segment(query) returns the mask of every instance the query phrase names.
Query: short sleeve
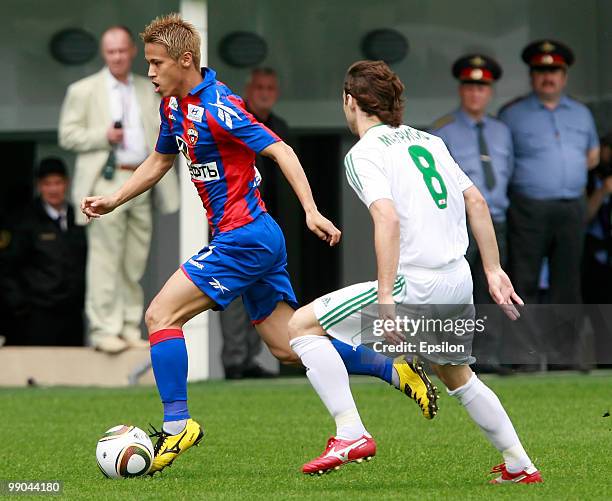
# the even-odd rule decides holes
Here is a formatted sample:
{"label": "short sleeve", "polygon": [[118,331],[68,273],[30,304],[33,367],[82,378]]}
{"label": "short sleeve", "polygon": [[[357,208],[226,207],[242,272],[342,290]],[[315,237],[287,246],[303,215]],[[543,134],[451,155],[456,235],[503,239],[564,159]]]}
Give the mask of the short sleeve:
{"label": "short sleeve", "polygon": [[345,167],[347,179],[350,185],[359,197],[368,208],[376,201],[380,199],[393,199],[391,189],[390,182],[382,165],[380,155],[360,153],[349,153],[345,158]]}
{"label": "short sleeve", "polygon": [[213,120],[229,134],[239,139],[255,152],[259,153],[270,145],[281,140],[275,133],[264,125],[257,121],[255,117],[245,109],[242,99],[235,95],[223,95],[217,90],[216,103],[211,103],[207,110],[209,120]]}
{"label": "short sleeve", "polygon": [[167,99],[162,99],[160,106],[160,129],[155,149],[158,153],[165,154],[179,154],[178,146],[174,135],[171,130],[170,121],[168,117],[170,112]]}
{"label": "short sleeve", "polygon": [[599,139],[595,123],[592,114],[587,110],[588,116],[589,125],[588,136],[588,150],[591,150],[600,146]]}
{"label": "short sleeve", "polygon": [[473,184],[472,180],[468,177],[466,173],[461,169],[457,163],[453,159],[453,164],[456,177],[459,187],[462,192],[470,188]]}

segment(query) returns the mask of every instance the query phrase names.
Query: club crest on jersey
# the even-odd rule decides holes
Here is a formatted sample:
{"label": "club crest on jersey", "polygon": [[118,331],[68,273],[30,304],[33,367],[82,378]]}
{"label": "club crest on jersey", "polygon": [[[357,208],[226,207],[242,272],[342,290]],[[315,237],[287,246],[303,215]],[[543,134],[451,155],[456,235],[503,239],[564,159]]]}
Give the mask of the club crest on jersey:
{"label": "club crest on jersey", "polygon": [[194,127],[189,127],[187,131],[187,135],[189,142],[192,146],[196,144],[198,140],[199,135],[197,129]]}
{"label": "club crest on jersey", "polygon": [[179,110],[178,109],[178,105],[177,98],[173,96],[169,98],[169,108],[175,111]]}
{"label": "club crest on jersey", "polygon": [[204,113],[204,108],[190,104],[188,104],[188,110],[187,119],[188,119],[195,122],[202,122],[203,117]]}
{"label": "club crest on jersey", "polygon": [[208,103],[212,106],[216,107],[218,110],[218,118],[226,124],[228,128],[233,129],[233,119],[242,120],[240,116],[230,107],[222,103],[220,97],[219,91],[216,91],[217,99],[216,103]]}

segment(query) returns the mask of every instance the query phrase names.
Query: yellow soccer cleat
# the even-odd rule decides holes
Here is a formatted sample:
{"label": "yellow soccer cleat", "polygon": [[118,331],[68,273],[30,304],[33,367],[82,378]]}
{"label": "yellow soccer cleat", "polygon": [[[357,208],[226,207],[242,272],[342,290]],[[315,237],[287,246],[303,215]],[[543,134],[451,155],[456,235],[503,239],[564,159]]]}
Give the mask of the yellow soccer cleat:
{"label": "yellow soccer cleat", "polygon": [[170,435],[162,430],[158,431],[153,428],[153,433],[149,436],[157,438],[154,448],[154,457],[152,465],[149,471],[149,475],[153,475],[155,472],[160,471],[166,467],[170,466],[177,457],[193,446],[198,445],[204,436],[204,432],[202,428],[197,422],[192,419],[188,419],[185,428],[179,433],[175,435]]}
{"label": "yellow soccer cleat", "polygon": [[393,367],[399,375],[400,385],[398,389],[414,400],[419,406],[423,414],[426,419],[432,419],[436,416],[438,409],[437,402],[438,396],[437,389],[433,384],[425,372],[420,361],[415,356],[411,362],[408,362],[404,356],[399,356],[393,360]]}

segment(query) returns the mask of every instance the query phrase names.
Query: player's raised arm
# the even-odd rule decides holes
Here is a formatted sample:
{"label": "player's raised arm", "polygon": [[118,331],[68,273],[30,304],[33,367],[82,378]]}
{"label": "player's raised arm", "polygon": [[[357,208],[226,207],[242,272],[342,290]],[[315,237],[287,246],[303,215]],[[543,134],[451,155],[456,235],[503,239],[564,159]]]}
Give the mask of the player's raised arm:
{"label": "player's raised arm", "polygon": [[299,200],[306,214],[306,222],[309,229],[315,233],[318,237],[327,242],[332,246],[338,243],[341,237],[341,232],[327,219],[320,214],[314,201],[308,180],[300,163],[298,158],[291,147],[282,141],[278,141],[268,146],[260,152],[263,155],[271,158],[277,163]]}
{"label": "player's raised arm", "polygon": [[97,218],[112,211],[119,206],[143,193],[155,185],[166,173],[172,167],[175,158],[175,154],[162,154],[154,151],[134,172],[132,176],[113,194],[109,196],[92,196],[84,198],[81,202],[81,211],[89,218]]}

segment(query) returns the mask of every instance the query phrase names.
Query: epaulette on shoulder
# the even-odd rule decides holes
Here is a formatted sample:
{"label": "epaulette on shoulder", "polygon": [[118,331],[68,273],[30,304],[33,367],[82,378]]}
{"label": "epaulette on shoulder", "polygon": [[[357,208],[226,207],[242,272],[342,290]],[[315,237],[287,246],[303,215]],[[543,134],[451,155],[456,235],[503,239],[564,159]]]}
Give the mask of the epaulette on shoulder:
{"label": "epaulette on shoulder", "polygon": [[517,103],[526,98],[530,94],[526,94],[517,97],[513,99],[501,106],[498,112],[497,116],[499,116],[503,111]]}
{"label": "epaulette on shoulder", "polygon": [[433,123],[431,125],[427,130],[430,131],[434,131],[439,129],[449,124],[455,122],[456,118],[454,114],[448,114],[439,118]]}

